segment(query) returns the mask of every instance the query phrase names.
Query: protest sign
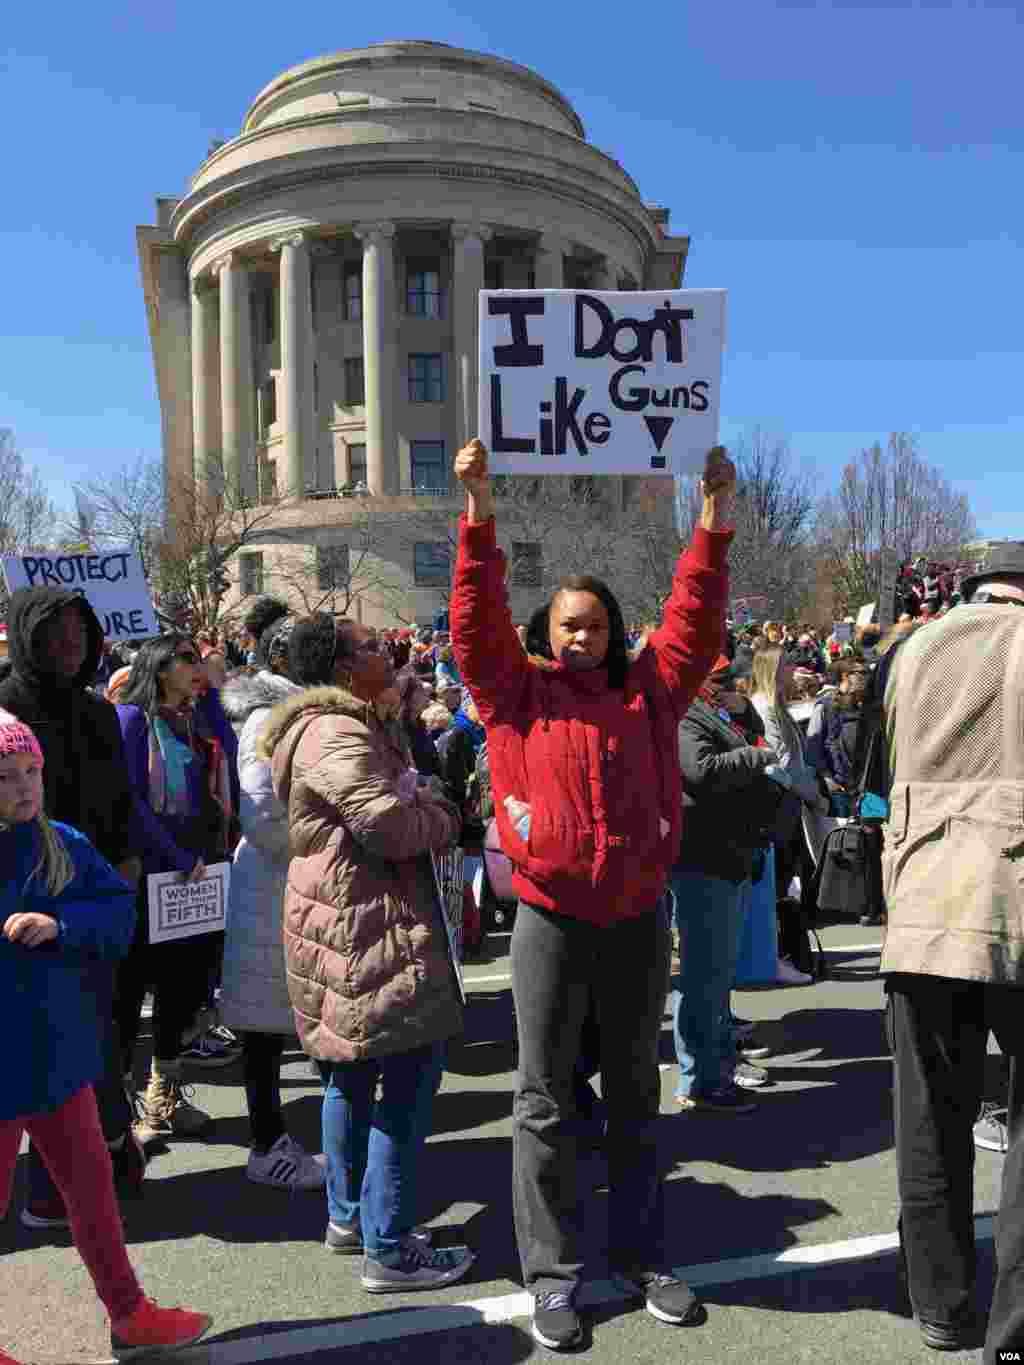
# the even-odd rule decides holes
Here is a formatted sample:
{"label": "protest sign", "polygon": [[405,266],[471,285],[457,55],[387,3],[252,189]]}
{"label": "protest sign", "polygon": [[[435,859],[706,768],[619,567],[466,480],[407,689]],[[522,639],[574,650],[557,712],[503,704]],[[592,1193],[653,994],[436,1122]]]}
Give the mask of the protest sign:
{"label": "protest sign", "polygon": [[152,637],[160,632],[139,555],[127,547],[88,551],[42,550],[3,557],[2,565],[8,592],[29,587],[53,587],[75,591],[86,598],[95,612],[107,638],[114,640]]}
{"label": "protest sign", "polygon": [[457,847],[444,854],[430,853],[438,908],[445,931],[447,954],[460,1002],[465,1005],[467,1000],[463,978],[462,963],[463,953],[462,938],[463,856],[462,849]]}
{"label": "protest sign", "polygon": [[167,942],[225,929],[231,864],[227,862],[207,865],[203,878],[195,882],[186,882],[182,873],[176,872],[148,875],[147,880],[150,943]]}
{"label": "protest sign", "polygon": [[489,466],[493,473],[526,475],[696,473],[702,470],[707,449],[717,443],[725,303],[723,290],[687,290],[647,292],[521,291],[480,292],[479,432],[490,453]]}
{"label": "protest sign", "polygon": [[858,611],[856,624],[859,626],[867,626],[873,623],[875,613],[877,606],[877,602],[871,602],[862,606]]}

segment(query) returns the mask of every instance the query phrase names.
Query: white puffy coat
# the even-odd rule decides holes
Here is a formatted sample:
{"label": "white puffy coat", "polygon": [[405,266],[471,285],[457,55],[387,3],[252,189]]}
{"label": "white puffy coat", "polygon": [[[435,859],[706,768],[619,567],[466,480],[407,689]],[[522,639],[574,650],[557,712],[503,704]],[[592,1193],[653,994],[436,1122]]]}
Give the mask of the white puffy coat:
{"label": "white puffy coat", "polygon": [[231,677],[222,692],[222,705],[239,735],[240,822],[243,836],[234,852],[224,952],[221,1011],[224,1023],[233,1030],[295,1035],[294,1017],[287,990],[282,933],[282,911],[289,856],[288,812],[273,792],[269,763],[257,755],[256,740],[272,708],[301,690],[297,685],[268,671]]}

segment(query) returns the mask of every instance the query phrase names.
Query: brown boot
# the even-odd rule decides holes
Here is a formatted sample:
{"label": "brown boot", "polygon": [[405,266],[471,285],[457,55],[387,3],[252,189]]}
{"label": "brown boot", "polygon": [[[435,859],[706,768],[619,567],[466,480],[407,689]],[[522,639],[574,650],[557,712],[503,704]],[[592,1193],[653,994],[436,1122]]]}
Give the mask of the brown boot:
{"label": "brown boot", "polygon": [[153,1058],[149,1084],[141,1099],[141,1119],[135,1127],[136,1135],[143,1146],[158,1138],[170,1136],[201,1137],[208,1132],[212,1124],[212,1117],[189,1102],[188,1095],[194,1093],[193,1087],[182,1085],[180,1062],[160,1061]]}

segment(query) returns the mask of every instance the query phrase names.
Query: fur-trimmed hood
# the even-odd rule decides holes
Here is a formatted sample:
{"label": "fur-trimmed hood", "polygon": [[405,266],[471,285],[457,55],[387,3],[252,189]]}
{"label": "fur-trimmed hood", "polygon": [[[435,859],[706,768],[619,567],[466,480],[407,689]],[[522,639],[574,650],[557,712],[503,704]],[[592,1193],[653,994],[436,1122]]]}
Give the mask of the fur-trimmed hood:
{"label": "fur-trimmed hood", "polygon": [[372,706],[344,689],[334,685],[323,685],[318,687],[302,689],[275,706],[261,732],[257,748],[260,757],[272,762],[275,751],[288,732],[306,713],[346,715],[370,727],[378,722]]}
{"label": "fur-trimmed hood", "polygon": [[302,687],[285,677],[261,668],[256,674],[240,673],[230,676],[221,692],[221,702],[225,712],[235,728],[239,730],[256,710],[275,707],[302,691]]}

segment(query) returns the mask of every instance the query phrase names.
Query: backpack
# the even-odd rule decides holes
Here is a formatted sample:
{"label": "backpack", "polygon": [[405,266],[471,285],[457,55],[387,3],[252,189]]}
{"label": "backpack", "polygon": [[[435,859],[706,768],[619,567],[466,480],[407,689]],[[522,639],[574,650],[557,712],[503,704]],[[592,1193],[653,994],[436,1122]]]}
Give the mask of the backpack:
{"label": "backpack", "polygon": [[824,979],[828,974],[824,950],[811,918],[799,901],[784,897],[776,902],[778,926],[778,951],[780,956],[787,957],[800,972],[811,975],[816,982]]}

